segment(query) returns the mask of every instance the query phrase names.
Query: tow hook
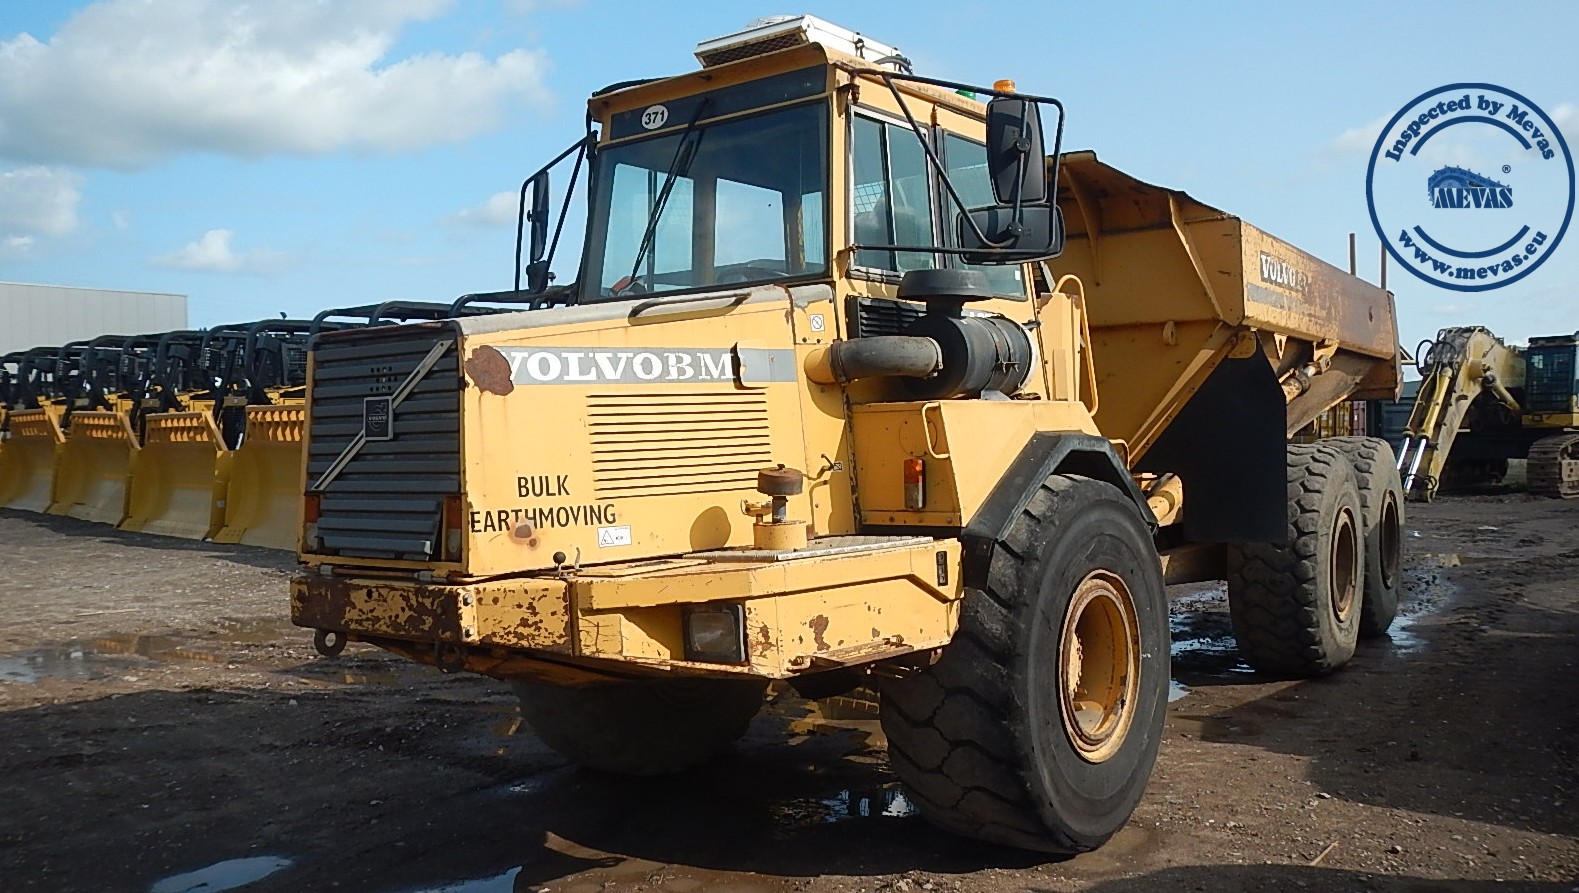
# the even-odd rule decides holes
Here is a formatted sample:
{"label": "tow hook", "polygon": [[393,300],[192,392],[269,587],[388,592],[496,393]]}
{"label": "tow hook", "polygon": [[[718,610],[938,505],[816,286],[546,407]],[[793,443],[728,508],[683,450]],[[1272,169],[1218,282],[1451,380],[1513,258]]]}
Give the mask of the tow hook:
{"label": "tow hook", "polygon": [[315,631],[313,643],[316,651],[322,656],[332,658],[342,653],[347,643],[347,635],[343,632],[319,629]]}

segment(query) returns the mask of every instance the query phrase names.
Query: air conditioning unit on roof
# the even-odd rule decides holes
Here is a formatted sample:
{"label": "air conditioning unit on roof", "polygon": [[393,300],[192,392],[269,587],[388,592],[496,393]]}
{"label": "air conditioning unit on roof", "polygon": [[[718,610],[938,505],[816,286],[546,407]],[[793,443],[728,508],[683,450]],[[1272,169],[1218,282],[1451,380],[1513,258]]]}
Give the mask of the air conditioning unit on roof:
{"label": "air conditioning unit on roof", "polygon": [[712,67],[792,47],[813,44],[823,45],[839,52],[890,67],[897,71],[908,71],[909,63],[897,48],[868,39],[856,32],[845,29],[809,15],[764,17],[753,21],[743,30],[701,42],[695,48],[695,55],[704,67]]}

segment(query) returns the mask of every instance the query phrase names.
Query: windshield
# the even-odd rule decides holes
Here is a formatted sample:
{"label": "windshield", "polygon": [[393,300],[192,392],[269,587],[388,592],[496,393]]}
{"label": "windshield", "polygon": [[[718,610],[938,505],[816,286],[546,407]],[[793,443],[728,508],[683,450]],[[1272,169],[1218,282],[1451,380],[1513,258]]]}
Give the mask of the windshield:
{"label": "windshield", "polygon": [[627,296],[693,288],[763,282],[825,273],[826,269],[825,207],[827,140],[826,106],[811,103],[715,124],[700,124],[658,137],[613,146],[599,152],[587,281],[596,285],[600,296]]}

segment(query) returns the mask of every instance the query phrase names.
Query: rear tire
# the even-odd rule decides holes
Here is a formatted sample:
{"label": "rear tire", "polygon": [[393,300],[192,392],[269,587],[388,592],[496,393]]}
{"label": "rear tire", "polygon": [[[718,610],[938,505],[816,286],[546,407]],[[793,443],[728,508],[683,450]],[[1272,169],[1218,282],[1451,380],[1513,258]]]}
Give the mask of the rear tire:
{"label": "rear tire", "polygon": [[918,674],[883,685],[880,714],[892,765],[920,813],[932,823],[960,835],[1029,850],[1073,855],[1099,847],[1126,823],[1144,791],[1157,754],[1167,702],[1170,638],[1160,565],[1149,532],[1136,509],[1117,488],[1089,479],[1053,474],[1040,487],[993,551],[985,590],[966,590],[958,629],[937,663]]}
{"label": "rear tire", "polygon": [[1349,459],[1354,469],[1364,518],[1365,558],[1364,590],[1359,631],[1361,637],[1380,637],[1387,632],[1397,614],[1401,571],[1401,552],[1404,497],[1393,451],[1384,439],[1366,437],[1334,437],[1320,441],[1341,450]]}
{"label": "rear tire", "polygon": [[1233,544],[1228,549],[1227,572],[1231,619],[1239,646],[1250,665],[1263,672],[1284,676],[1321,676],[1337,670],[1351,658],[1356,648],[1363,597],[1363,572],[1365,565],[1362,509],[1353,469],[1345,455],[1331,446],[1292,444],[1288,448],[1287,478],[1288,506],[1287,544]]}
{"label": "rear tire", "polygon": [[574,688],[519,682],[514,684],[524,720],[544,743],[564,757],[586,767],[626,775],[649,776],[671,774],[705,763],[742,736],[762,705],[767,680],[695,678],[633,681]]}

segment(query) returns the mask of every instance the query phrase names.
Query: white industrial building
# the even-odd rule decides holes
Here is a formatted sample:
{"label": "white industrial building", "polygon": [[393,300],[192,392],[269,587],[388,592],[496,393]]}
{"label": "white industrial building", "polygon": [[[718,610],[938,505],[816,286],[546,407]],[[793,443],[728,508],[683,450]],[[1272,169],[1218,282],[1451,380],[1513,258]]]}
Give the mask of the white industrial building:
{"label": "white industrial building", "polygon": [[187,296],[179,294],[154,293],[60,286],[0,282],[0,355],[39,346],[53,346],[106,334],[137,335],[184,329],[187,325]]}

